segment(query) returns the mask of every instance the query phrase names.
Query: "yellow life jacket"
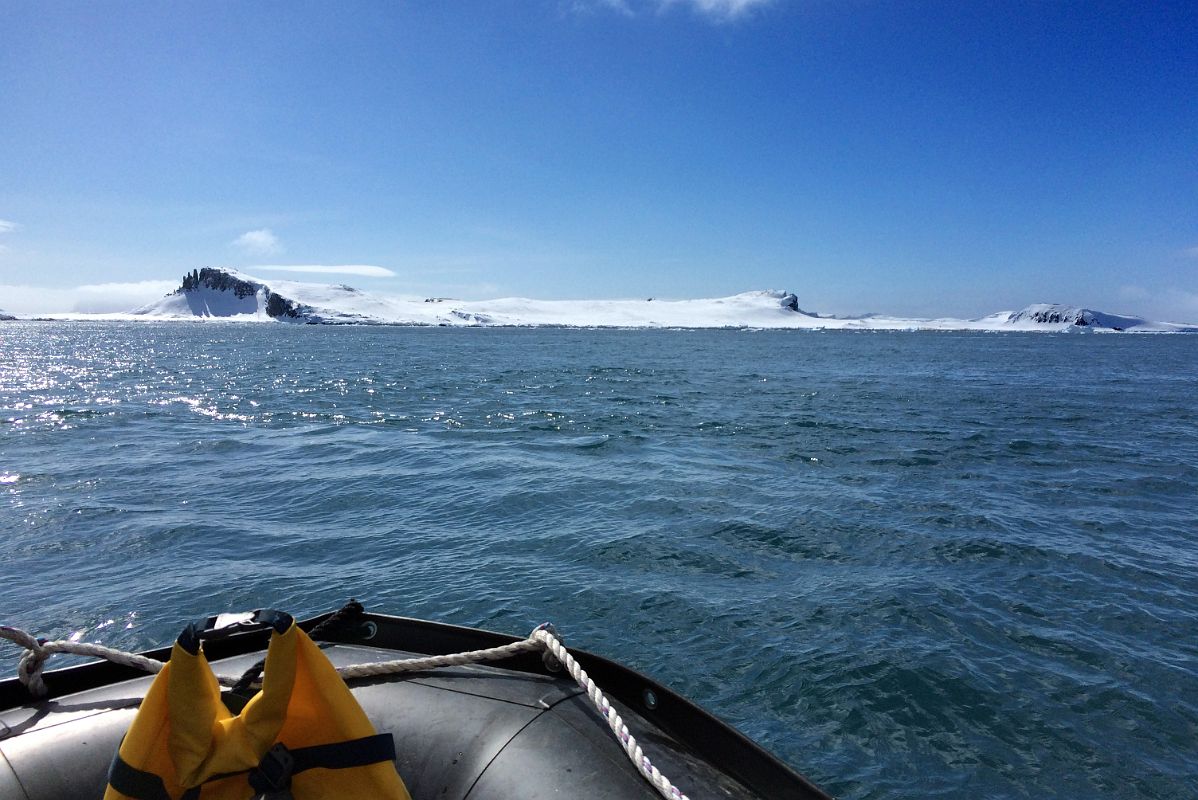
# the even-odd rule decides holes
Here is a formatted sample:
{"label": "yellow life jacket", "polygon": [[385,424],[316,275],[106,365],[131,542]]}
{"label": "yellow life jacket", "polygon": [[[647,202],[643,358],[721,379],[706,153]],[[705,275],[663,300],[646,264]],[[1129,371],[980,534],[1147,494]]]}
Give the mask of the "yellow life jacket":
{"label": "yellow life jacket", "polygon": [[379,735],[325,655],[287,615],[277,614],[266,658],[261,690],[235,716],[222,702],[219,685],[196,639],[179,638],[168,661],[153,682],[112,764],[104,800],[247,800],[259,797],[304,800],[411,800],[394,766],[394,747],[391,734]]}

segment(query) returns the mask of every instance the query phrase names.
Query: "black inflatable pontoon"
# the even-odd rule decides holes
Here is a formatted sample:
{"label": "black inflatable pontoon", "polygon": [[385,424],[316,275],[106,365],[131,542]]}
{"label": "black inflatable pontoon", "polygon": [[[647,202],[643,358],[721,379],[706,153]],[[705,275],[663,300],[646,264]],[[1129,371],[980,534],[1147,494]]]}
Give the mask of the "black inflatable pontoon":
{"label": "black inflatable pontoon", "polygon": [[[379,678],[349,680],[352,691],[380,733],[394,734],[398,769],[414,800],[577,798],[652,798],[661,796],[636,771],[584,693],[567,674],[551,672],[538,653],[527,653],[485,666],[459,666]],[[45,672],[48,697],[35,701],[16,678],[0,681],[0,798],[16,800],[82,800],[103,795],[109,763],[153,676],[106,661]],[[744,736],[669,689],[608,659],[571,649],[572,654],[609,697],[656,766],[691,798],[829,798],[826,794]],[[385,615],[364,614],[350,624],[319,633],[328,658],[338,666],[496,647],[520,640],[497,633]],[[270,631],[255,629],[204,643],[207,656],[218,674],[239,675],[263,655]],[[325,615],[300,623],[307,631],[329,618]],[[171,651],[163,648],[144,655],[164,661]]]}

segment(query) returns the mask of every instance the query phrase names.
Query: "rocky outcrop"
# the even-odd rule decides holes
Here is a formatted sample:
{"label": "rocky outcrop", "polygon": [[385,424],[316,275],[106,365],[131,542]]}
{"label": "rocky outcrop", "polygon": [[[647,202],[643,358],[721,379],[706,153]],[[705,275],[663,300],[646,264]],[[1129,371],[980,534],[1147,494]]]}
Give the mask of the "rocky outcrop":
{"label": "rocky outcrop", "polygon": [[173,294],[183,294],[202,289],[210,289],[216,291],[230,291],[238,298],[242,298],[255,295],[264,285],[237,277],[224,270],[215,268],[204,268],[185,275],[180,287]]}
{"label": "rocky outcrop", "polygon": [[1061,304],[1034,304],[1009,315],[1006,322],[1016,325],[1032,325],[1055,326],[1064,330],[1072,329],[1083,330],[1087,329],[1121,331],[1132,329],[1164,329],[1182,332],[1190,332],[1193,326],[1176,325],[1163,323],[1153,323],[1139,317],[1112,314],[1089,309]]}
{"label": "rocky outcrop", "polygon": [[1097,315],[1089,309],[1072,307],[1060,304],[1034,304],[1011,314],[1007,320],[1013,323],[1028,322],[1043,324],[1068,324],[1083,327],[1091,326],[1097,323]]}
{"label": "rocky outcrop", "polygon": [[268,290],[267,294],[266,313],[273,318],[287,317],[293,319],[299,319],[305,316],[306,307],[276,293]]}
{"label": "rocky outcrop", "polygon": [[789,292],[781,292],[780,305],[785,309],[808,317],[819,318],[821,314],[805,310],[799,306],[796,294]]}
{"label": "rocky outcrop", "polygon": [[[178,297],[195,316],[217,317],[251,313],[264,313],[271,318],[303,322],[320,321],[309,306],[279,294],[263,283],[221,268],[204,267],[185,274],[180,286],[165,301]],[[164,304],[174,307],[180,304],[161,301],[136,312],[150,314],[161,311]]]}

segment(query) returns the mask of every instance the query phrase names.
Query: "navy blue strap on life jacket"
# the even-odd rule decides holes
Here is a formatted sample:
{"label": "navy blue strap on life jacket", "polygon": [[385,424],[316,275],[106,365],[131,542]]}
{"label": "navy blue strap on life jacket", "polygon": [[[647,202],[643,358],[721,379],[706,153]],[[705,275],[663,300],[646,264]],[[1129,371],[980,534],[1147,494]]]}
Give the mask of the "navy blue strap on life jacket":
{"label": "navy blue strap on life jacket", "polygon": [[[110,766],[108,777],[108,784],[119,793],[137,800],[172,800],[160,776],[134,768],[122,759],[118,752]],[[200,787],[192,787],[179,800],[198,800],[200,793]]]}
{"label": "navy blue strap on life jacket", "polygon": [[[277,742],[264,756],[257,767],[247,771],[251,788],[255,791],[255,797],[266,796],[288,797],[291,776],[313,768],[339,769],[365,766],[384,761],[395,761],[394,737],[388,733],[346,741],[300,748],[292,750]],[[122,759],[118,751],[109,770],[109,785],[120,793],[136,800],[171,800],[160,776],[134,768]],[[188,790],[180,800],[199,800],[201,787],[196,786]],[[211,777],[212,781],[226,778],[239,773],[228,773]]]}
{"label": "navy blue strap on life jacket", "polygon": [[289,751],[294,760],[293,774],[313,768],[339,769],[363,766],[384,761],[394,761],[396,757],[393,736],[388,733],[370,736],[348,741],[312,746]]}
{"label": "navy blue strap on life jacket", "polygon": [[277,743],[265,754],[257,767],[249,772],[249,782],[252,788],[263,796],[269,797],[276,793],[285,796],[292,776],[312,768],[340,769],[364,766],[383,761],[392,761],[396,758],[392,734],[379,734],[354,740],[307,747],[290,750],[281,743]]}

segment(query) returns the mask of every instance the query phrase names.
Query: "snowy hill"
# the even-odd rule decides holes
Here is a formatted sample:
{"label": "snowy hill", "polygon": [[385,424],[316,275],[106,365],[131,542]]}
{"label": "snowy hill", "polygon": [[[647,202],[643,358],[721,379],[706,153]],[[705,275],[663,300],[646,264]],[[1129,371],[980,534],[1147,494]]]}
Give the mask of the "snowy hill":
{"label": "snowy hill", "polygon": [[1189,332],[1198,331],[1198,327],[1165,323],[1156,323],[1137,317],[1117,315],[1058,304],[1035,304],[1009,315],[1007,322],[1014,326],[1052,326],[1103,329],[1118,331],[1135,329],[1150,330],[1183,330]]}
{"label": "snowy hill", "polygon": [[511,298],[483,301],[466,301],[444,298],[413,299],[370,294],[347,286],[263,280],[232,270],[207,268],[188,274],[179,289],[168,296],[132,312],[137,316],[172,319],[217,318],[246,321],[278,321],[331,324],[375,324],[477,326],[679,327],[793,327],[795,318],[812,320],[819,328],[819,319],[800,310],[795,295],[776,291],[751,292],[713,300],[658,301],[654,300],[578,301],[552,301]]}
{"label": "snowy hill", "polygon": [[[259,280],[232,270],[205,268],[185,275],[181,287],[165,298],[133,311],[134,315],[174,318],[208,317],[259,320],[277,319],[284,321],[318,323],[328,321],[315,307],[292,299]],[[335,306],[338,292],[354,294],[358,291],[347,287],[311,285],[313,291],[300,293],[314,296],[319,300]],[[343,321],[365,322],[370,320],[351,314],[352,318]],[[283,292],[298,287],[310,287],[305,284],[279,287]]]}
{"label": "snowy hill", "polygon": [[1035,304],[1015,312],[1001,312],[978,319],[917,319],[870,315],[858,317],[823,317],[800,309],[796,295],[781,291],[754,291],[723,298],[687,300],[537,300],[522,298],[469,301],[446,298],[406,298],[367,293],[348,286],[259,279],[231,269],[204,268],[186,275],[181,286],[167,297],[131,312],[134,317],[161,319],[214,319],[322,324],[374,324],[462,326],[543,326],[659,328],[788,328],[870,330],[1111,331],[1198,332],[1198,326],[1160,323],[1057,304]]}
{"label": "snowy hill", "polygon": [[16,318],[15,316],[8,314],[1,309],[0,310],[0,321],[15,320]]}

